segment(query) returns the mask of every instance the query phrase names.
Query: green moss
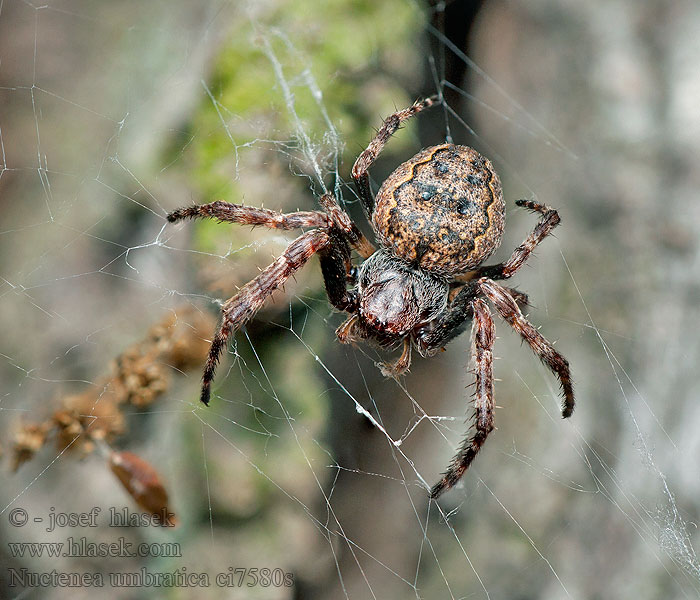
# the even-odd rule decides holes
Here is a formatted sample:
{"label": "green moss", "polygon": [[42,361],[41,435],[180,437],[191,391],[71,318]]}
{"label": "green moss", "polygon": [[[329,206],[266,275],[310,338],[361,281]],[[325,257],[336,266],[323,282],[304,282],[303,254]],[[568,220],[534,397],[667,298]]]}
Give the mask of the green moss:
{"label": "green moss", "polygon": [[[275,56],[294,97],[295,109],[305,132],[315,144],[322,144],[329,127],[303,77],[307,69],[319,85],[329,117],[352,156],[341,157],[345,163],[352,159],[377,125],[377,100],[391,108],[405,100],[398,84],[392,83],[382,70],[398,46],[413,46],[422,27],[423,16],[418,9],[402,0],[347,2],[326,0],[322,2],[281,3],[257,30],[246,20],[230,33],[229,42],[221,51],[208,85],[215,102],[206,96],[193,119],[192,128],[195,136],[190,148],[195,157],[193,176],[202,197],[234,201],[242,197],[235,183],[237,163],[236,149],[263,137],[286,141],[294,138],[295,126],[267,49]],[[386,98],[378,99],[379,90],[385,90]],[[373,99],[366,99],[369,89]],[[285,31],[284,37],[275,31]]]}

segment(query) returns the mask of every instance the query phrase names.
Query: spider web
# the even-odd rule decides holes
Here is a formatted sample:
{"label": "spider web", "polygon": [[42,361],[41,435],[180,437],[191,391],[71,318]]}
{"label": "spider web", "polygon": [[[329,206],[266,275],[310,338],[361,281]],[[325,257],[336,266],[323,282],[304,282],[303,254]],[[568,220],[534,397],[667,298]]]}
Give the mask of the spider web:
{"label": "spider web", "polygon": [[[109,573],[131,571],[207,573],[212,582],[196,591],[205,598],[221,596],[214,575],[236,569],[280,569],[294,574],[295,586],[234,586],[242,598],[485,598],[697,597],[700,563],[695,552],[700,438],[694,425],[698,303],[697,202],[690,154],[697,152],[698,8],[681,0],[678,13],[663,12],[661,4],[532,2],[528,7],[485,2],[475,21],[468,51],[452,40],[449,2],[432,8],[398,0],[376,14],[360,3],[309,4],[151,3],[27,2],[0,0],[0,196],[3,200],[0,261],[3,477],[0,517],[3,597],[28,597],[24,587],[10,587],[9,570]],[[93,391],[95,415],[111,390],[101,377],[117,357],[169,314],[191,330],[294,239],[279,232],[205,224],[166,227],[165,213],[177,207],[221,198],[281,210],[311,210],[315,198],[330,188],[364,228],[354,190],[347,180],[351,163],[382,118],[419,94],[443,93],[445,104],[422,115],[393,138],[373,170],[374,184],[422,146],[449,140],[474,146],[493,160],[503,180],[509,210],[506,237],[493,262],[504,259],[534,226],[533,216],[512,206],[522,196],[560,208],[564,222],[517,276],[516,286],[531,295],[529,317],[571,362],[579,404],[571,420],[560,420],[557,381],[502,322],[497,322],[496,375],[497,428],[458,487],[431,504],[425,491],[438,478],[467,430],[471,392],[467,334],[430,361],[415,358],[410,375],[398,381],[383,379],[374,364],[388,357],[366,346],[340,347],[332,338],[341,318],[328,307],[313,260],[237,337],[218,372],[211,409],[197,405],[199,367],[179,373],[171,361],[160,365],[173,375],[157,403],[127,413],[125,432],[110,444],[143,456],[161,473],[181,525],[177,530],[107,528],[107,511],[134,505],[104,465],[104,443],[81,461],[72,450],[47,444],[14,474],[9,472],[14,434],[22,424],[49,419],[67,395]],[[131,542],[179,542],[183,555],[173,558],[16,557],[10,543],[64,541],[70,536],[111,543],[123,535]],[[391,44],[370,33],[343,68],[333,66],[336,56],[309,51],[309,39],[353,45],[351,20],[367,15],[402,32]],[[95,505],[103,510],[99,528],[64,527],[48,533],[33,517],[90,510]],[[227,69],[245,74],[232,87],[219,66],[233,38],[238,44]],[[15,527],[8,518],[20,506],[31,516],[27,526]],[[62,598],[76,590],[48,584],[42,597]],[[134,597],[134,589],[105,586],[104,597]]]}

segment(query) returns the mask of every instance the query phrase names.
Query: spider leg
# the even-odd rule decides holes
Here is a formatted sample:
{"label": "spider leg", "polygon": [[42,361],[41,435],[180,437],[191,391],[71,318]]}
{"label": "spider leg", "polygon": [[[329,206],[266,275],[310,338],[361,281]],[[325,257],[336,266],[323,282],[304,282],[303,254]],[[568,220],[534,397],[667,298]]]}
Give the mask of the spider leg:
{"label": "spider leg", "polygon": [[357,311],[357,299],[355,291],[347,291],[348,278],[353,268],[350,247],[346,238],[334,228],[327,232],[331,244],[319,251],[321,269],[328,298],[331,304],[339,310],[353,313]]}
{"label": "spider leg", "polygon": [[333,194],[328,193],[321,196],[320,203],[326,212],[318,211],[304,211],[289,213],[283,213],[267,209],[233,204],[222,201],[216,201],[208,204],[191,206],[178,209],[168,214],[166,218],[171,223],[186,219],[203,218],[209,218],[216,219],[220,222],[229,222],[255,226],[260,225],[276,229],[289,230],[308,227],[328,228],[334,226],[343,231],[350,243],[363,258],[368,258],[376,250],[337,202]]}
{"label": "spider leg", "polygon": [[331,193],[327,193],[319,200],[325,211],[312,211],[285,213],[259,208],[233,204],[221,201],[177,209],[167,215],[167,221],[172,222],[190,218],[212,218],[221,221],[287,230],[308,227],[318,228],[303,234],[291,243],[280,257],[241,289],[239,293],[225,302],[222,308],[222,319],[211,345],[202,380],[201,400],[206,406],[209,402],[211,385],[218,362],[230,336],[257,312],[269,296],[316,253],[320,254],[321,268],[329,301],[340,310],[355,312],[357,302],[355,294],[347,290],[348,279],[352,279],[351,245],[365,258],[369,257],[375,250],[342,208]]}
{"label": "spider leg", "polygon": [[473,313],[472,338],[472,356],[475,362],[476,387],[475,394],[475,431],[473,435],[465,440],[440,481],[431,488],[429,495],[431,499],[435,499],[456,484],[470,465],[493,428],[493,412],[494,408],[493,391],[493,357],[492,350],[495,339],[495,327],[489,310],[484,300],[476,298],[471,301],[471,309]]}
{"label": "spider leg", "polygon": [[326,193],[320,198],[319,202],[330,218],[335,227],[342,231],[352,246],[363,259],[369,258],[375,251],[374,247],[361,232],[347,213],[341,207],[332,193]]}
{"label": "spider leg", "polygon": [[266,209],[234,204],[222,201],[218,201],[207,204],[190,206],[178,209],[168,214],[166,218],[169,222],[174,223],[183,219],[206,218],[216,219],[221,222],[228,222],[254,226],[261,225],[271,228],[287,230],[308,227],[316,227],[327,228],[332,224],[329,215],[320,211],[311,211],[288,213],[286,214]]}
{"label": "spider leg", "polygon": [[568,360],[555,350],[553,346],[538,332],[536,328],[525,319],[515,301],[508,291],[494,281],[483,277],[478,282],[479,289],[494,305],[501,317],[528,343],[531,348],[540,358],[559,378],[563,392],[564,398],[562,409],[562,416],[566,418],[572,415],[574,407],[574,396]]}
{"label": "spider leg", "polygon": [[414,330],[413,336],[421,356],[431,356],[464,331],[468,320],[474,316],[472,302],[477,294],[477,286],[473,283],[469,283],[460,289],[440,317]]}
{"label": "spider leg", "polygon": [[516,205],[527,208],[542,215],[532,232],[521,245],[516,248],[509,259],[503,263],[478,269],[474,272],[474,277],[487,277],[494,280],[507,279],[514,275],[528,259],[535,248],[560,222],[560,218],[556,210],[547,206],[526,200],[517,200]]}
{"label": "spider leg", "polygon": [[414,103],[411,107],[395,112],[386,119],[368,146],[359,156],[354,164],[352,171],[352,177],[356,184],[361,201],[367,215],[371,218],[374,208],[374,199],[370,190],[368,170],[379,154],[393,133],[397,131],[402,123],[423,110],[439,102],[438,97],[434,96]]}
{"label": "spider leg", "polygon": [[520,309],[529,305],[529,298],[527,294],[518,290],[514,288],[508,287],[504,287],[508,293],[516,302],[516,303]]}
{"label": "spider leg", "polygon": [[210,389],[217,364],[230,336],[246,322],[253,317],[272,293],[283,285],[288,278],[302,267],[315,253],[322,252],[330,246],[332,242],[328,232],[316,229],[305,233],[290,243],[281,256],[241,289],[237,294],[225,302],[222,308],[222,320],[212,342],[202,378],[201,401],[207,406],[210,398]]}
{"label": "spider leg", "polygon": [[[473,317],[472,300],[480,293],[475,282],[471,282],[453,291],[454,295],[444,313],[437,319],[414,330],[414,339],[419,351],[422,356],[432,356],[455,338],[463,333],[467,325],[467,321]],[[528,302],[528,295],[513,288],[505,288],[519,306],[526,306]]]}

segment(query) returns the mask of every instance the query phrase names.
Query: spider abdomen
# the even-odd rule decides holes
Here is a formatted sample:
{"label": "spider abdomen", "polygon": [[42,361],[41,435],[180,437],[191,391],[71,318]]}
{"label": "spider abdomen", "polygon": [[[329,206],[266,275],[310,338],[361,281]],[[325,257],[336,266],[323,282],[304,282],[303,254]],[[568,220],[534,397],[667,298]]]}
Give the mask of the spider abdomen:
{"label": "spider abdomen", "polygon": [[490,161],[469,147],[449,144],[426,148],[398,167],[384,182],[377,195],[372,220],[379,242],[398,257],[422,269],[445,275],[455,275],[466,272],[482,263],[500,245],[505,223],[505,207],[500,180]]}

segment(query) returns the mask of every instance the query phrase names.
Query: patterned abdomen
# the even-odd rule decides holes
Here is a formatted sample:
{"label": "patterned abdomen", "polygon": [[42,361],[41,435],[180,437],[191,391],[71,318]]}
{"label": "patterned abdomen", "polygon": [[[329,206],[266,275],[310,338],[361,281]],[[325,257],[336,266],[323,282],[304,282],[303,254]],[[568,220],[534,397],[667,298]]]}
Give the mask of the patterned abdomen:
{"label": "patterned abdomen", "polygon": [[373,222],[380,244],[405,261],[434,273],[453,276],[473,269],[489,257],[500,244],[505,222],[505,208],[500,181],[490,162],[470,147],[448,144],[425,149],[397,168],[384,182],[377,194]]}

